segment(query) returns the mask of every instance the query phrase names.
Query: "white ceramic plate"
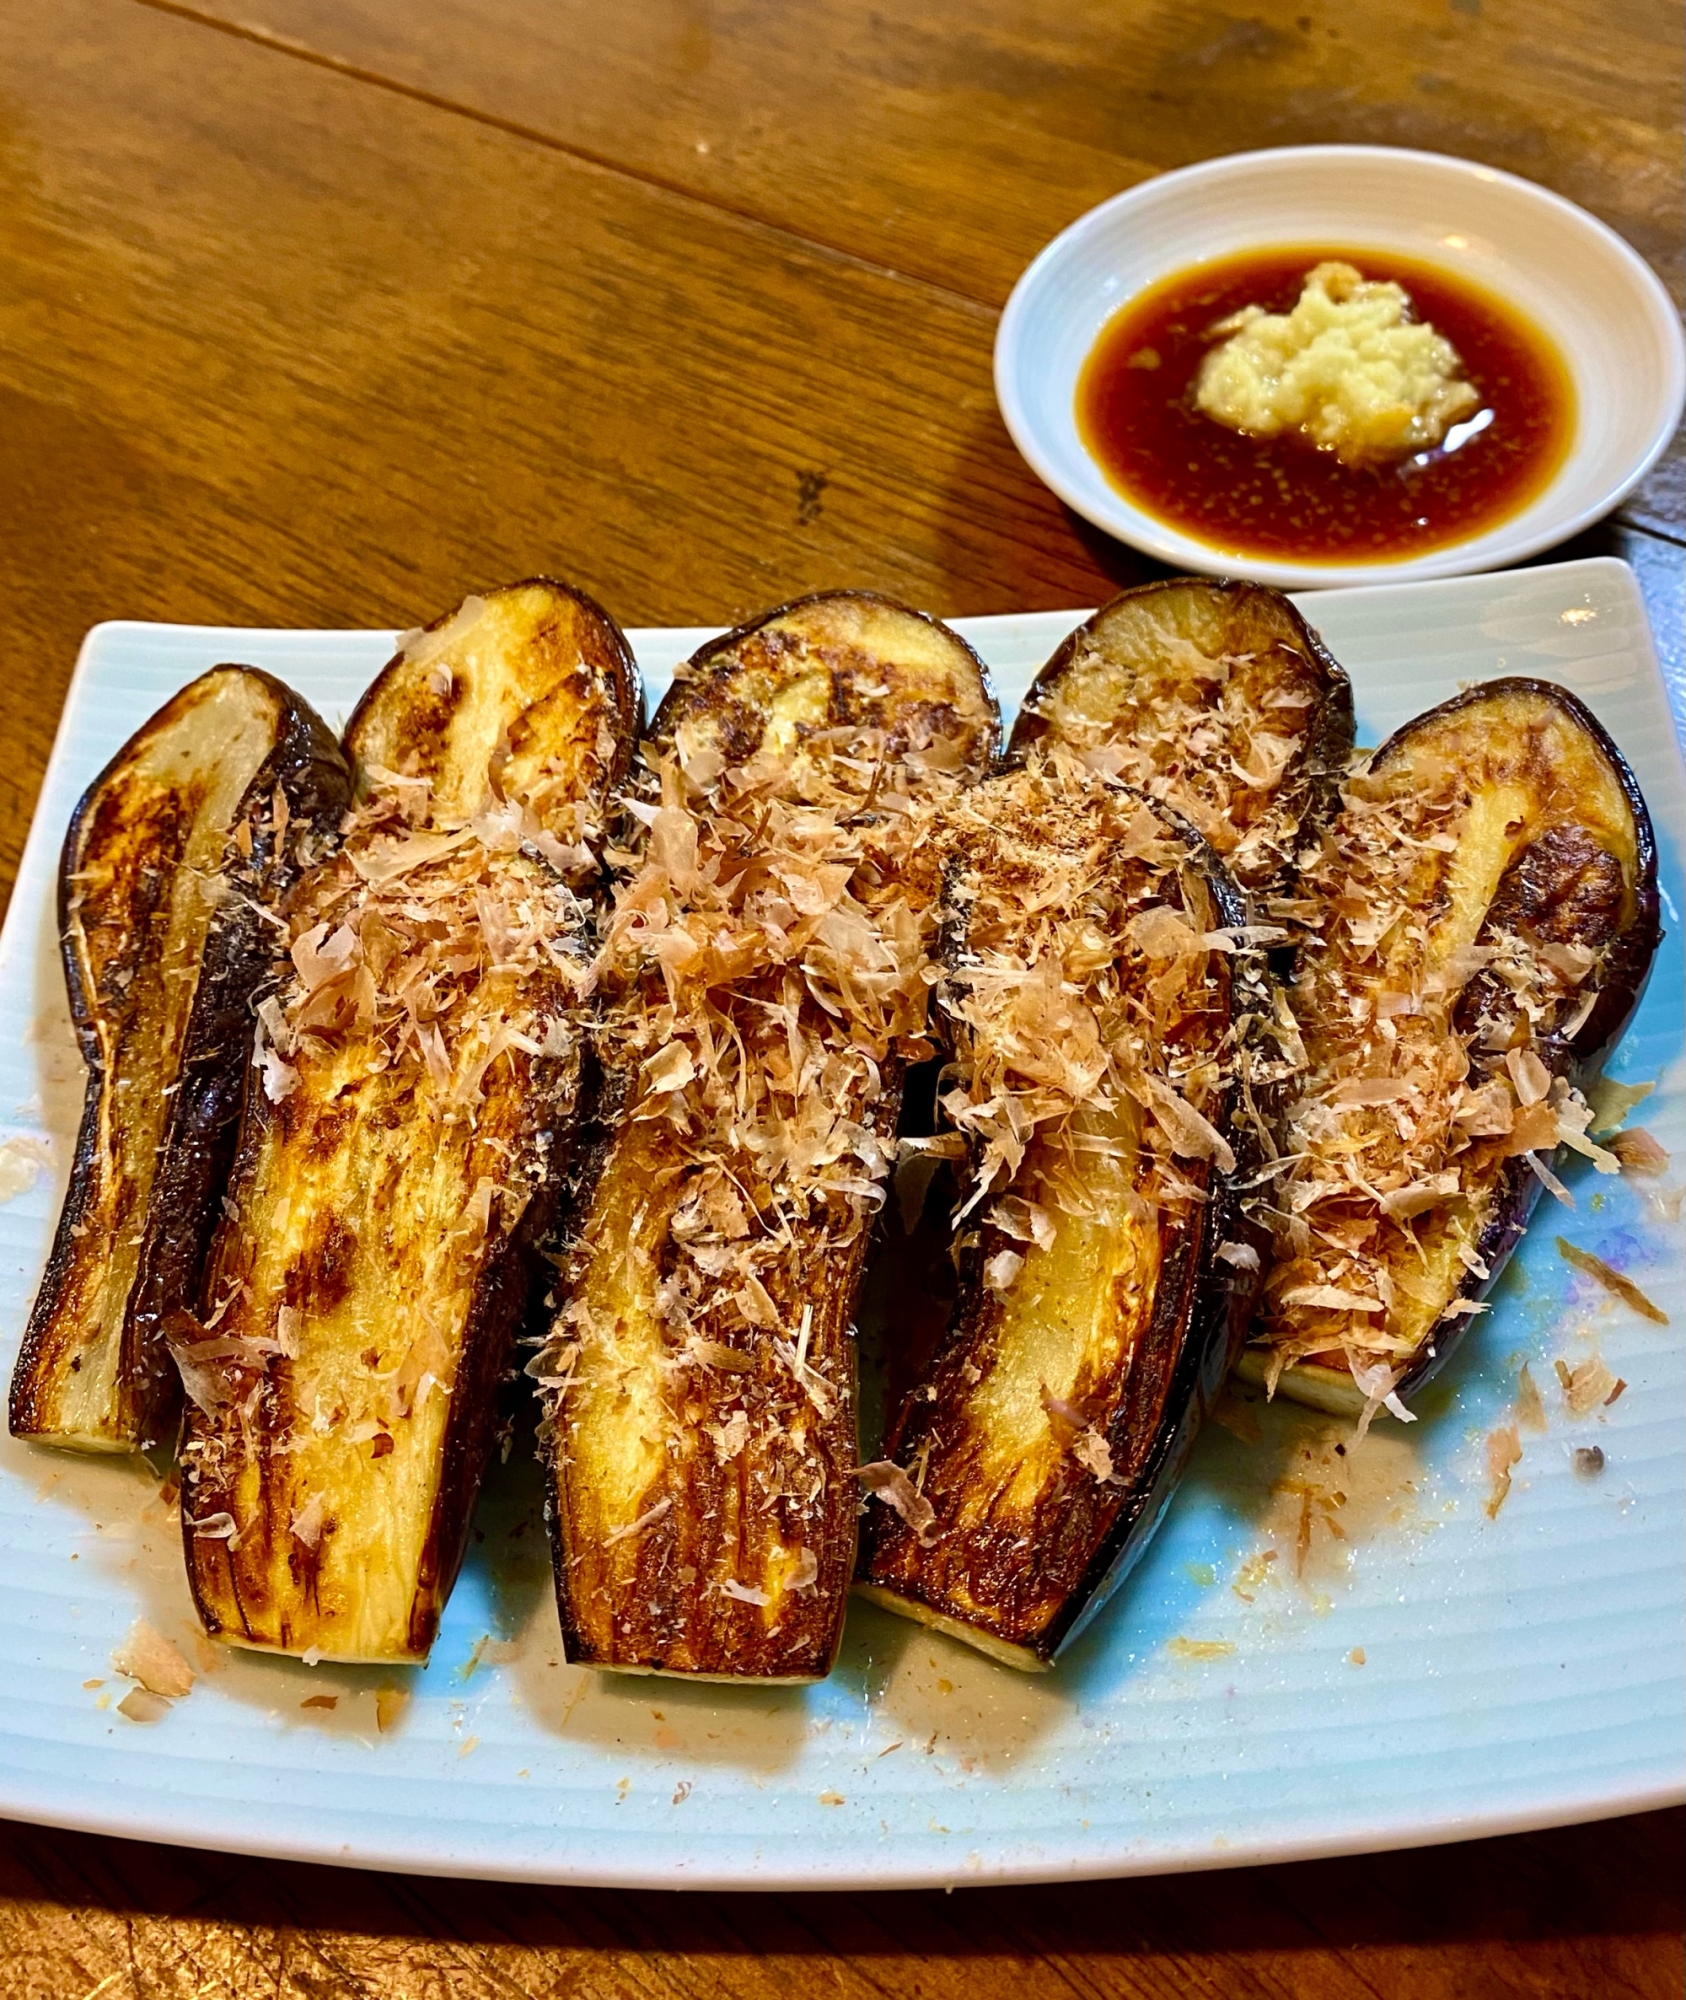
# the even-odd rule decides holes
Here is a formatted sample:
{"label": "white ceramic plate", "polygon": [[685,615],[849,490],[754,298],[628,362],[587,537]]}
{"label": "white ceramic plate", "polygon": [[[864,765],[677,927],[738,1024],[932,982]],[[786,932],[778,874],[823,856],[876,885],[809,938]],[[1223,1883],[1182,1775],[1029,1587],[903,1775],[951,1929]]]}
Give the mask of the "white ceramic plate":
{"label": "white ceramic plate", "polygon": [[[1019,279],[999,326],[995,354],[995,389],[1007,426],[1030,467],[1069,505],[1104,530],[1178,568],[1248,577],[1286,587],[1396,582],[1500,568],[1562,542],[1612,509],[1653,465],[1679,423],[1686,386],[1686,347],[1678,315],[1661,283],[1621,238],[1580,208],[1525,180],[1447,156],[1380,147],[1308,146],[1227,156],[1154,178],[1090,210],[1046,247]],[[1302,244],[1396,253],[1447,268],[1511,302],[1552,339],[1568,366],[1578,407],[1574,441],[1559,473],[1523,511],[1481,534],[1412,558],[1367,564],[1274,561],[1236,555],[1176,530],[1133,504],[1108,481],[1078,434],[1074,406],[1077,377],[1106,320],[1128,299],[1177,270],[1254,247]]]}
{"label": "white ceramic plate", "polygon": [[[139,1614],[196,1655],[176,1533],[138,1472],[0,1440],[0,1812],[26,1819],[225,1849],[466,1875],[618,1885],[861,1886],[1094,1876],[1378,1848],[1596,1817],[1679,1798],[1686,1411],[1680,1230],[1654,1224],[1636,1187],[1572,1172],[1579,1210],[1543,1212],[1501,1294],[1410,1431],[1381,1424],[1349,1466],[1332,1452],[1346,1425],[1239,1404],[1230,1429],[1209,1426],[1160,1536],[1130,1583],[1054,1674],[1031,1680],[866,1606],[853,1606],[839,1670],[815,1689],[750,1692],[601,1676],[561,1665],[534,1478],[519,1455],[490,1482],[473,1550],[428,1670],[396,1675],[231,1655],[157,1724],[126,1720],[108,1657]],[[1507,671],[1552,675],[1585,696],[1631,759],[1659,824],[1669,940],[1614,1072],[1662,1082],[1643,1116],[1677,1158],[1686,1152],[1680,904],[1686,785],[1637,589],[1624,566],[1601,560],[1511,576],[1319,596],[1308,608],[1353,676],[1366,741],[1472,679]],[[72,803],[109,754],[173,690],[215,661],[241,659],[284,675],[337,721],[388,655],[392,635],[108,625],[92,632],[79,662],[0,948],[0,1131],[46,1135],[58,1166],[0,1208],[0,1366],[8,1371],[48,1245],[82,1094],[53,941],[53,869]],[[1077,613],[963,620],[1010,707]],[[1525,1356],[1552,1412],[1549,1435],[1528,1435],[1510,1500],[1489,1522],[1483,1438],[1508,1406]],[[1559,1229],[1629,1271],[1674,1317],[1659,1330],[1567,1273],[1552,1244]],[[1596,1348],[1629,1385],[1611,1409],[1579,1423],[1565,1416],[1550,1362]],[[633,633],[654,697],[701,632]],[[1304,1484],[1340,1474],[1339,1542],[1314,1498],[1306,1574],[1295,1577]],[[375,1689],[389,1683],[413,1696],[388,1734],[377,1731]],[[1601,1480],[1576,1478],[1570,1448],[1598,1443],[1608,1456]]]}

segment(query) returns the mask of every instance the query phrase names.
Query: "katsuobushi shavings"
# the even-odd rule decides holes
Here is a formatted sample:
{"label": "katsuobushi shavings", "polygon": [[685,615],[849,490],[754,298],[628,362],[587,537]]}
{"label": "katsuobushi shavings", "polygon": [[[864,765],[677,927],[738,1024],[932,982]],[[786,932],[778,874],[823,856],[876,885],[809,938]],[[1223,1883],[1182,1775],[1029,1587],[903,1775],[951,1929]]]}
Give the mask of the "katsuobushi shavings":
{"label": "katsuobushi shavings", "polygon": [[1611,1295],[1621,1300],[1642,1317],[1656,1324],[1669,1325],[1669,1316],[1650,1299],[1636,1283],[1602,1259],[1559,1236],[1556,1241],[1559,1254],[1571,1267],[1592,1278]]}
{"label": "katsuobushi shavings", "polygon": [[[1033,749],[1022,767],[958,800],[950,821],[957,849],[955,938],[938,986],[954,1056],[940,1104],[969,1147],[957,1224],[995,1196],[985,1218],[1009,1240],[1053,1241],[1045,1209],[1088,1215],[1110,1200],[1141,1221],[1157,1206],[1205,1199],[1177,1162],[1210,1161],[1227,1174],[1237,1164],[1231,1145],[1208,1115],[1229,1096],[1233,1047],[1225,1033],[1214,1043],[1190,1024],[1228,1007],[1219,962],[1282,936],[1273,926],[1223,925],[1200,869],[1165,814],[1058,743]],[[1125,1172],[1109,1183],[1108,1160]]]}
{"label": "katsuobushi shavings", "polygon": [[[295,1062],[359,1037],[367,1069],[420,1068],[445,1092],[446,1119],[470,1116],[490,1064],[510,1048],[536,1057],[569,1032],[556,1000],[583,996],[590,985],[587,907],[577,888],[598,866],[577,802],[546,797],[561,781],[541,782],[522,796],[503,796],[492,771],[485,802],[472,816],[434,816],[428,780],[367,768],[364,797],[344,817],[340,850],[289,911],[289,977],[260,1005],[256,1049],[269,1099],[279,1103],[297,1084]],[[449,1038],[486,980],[503,981],[508,1001],[483,1041],[458,1050]]]}
{"label": "katsuobushi shavings", "polygon": [[[280,1113],[298,1093],[324,1106],[365,1078],[416,1079],[404,1116],[432,1121],[439,1138],[464,1148],[468,1198],[447,1239],[469,1257],[499,1219],[510,1227],[550,1169],[542,1134],[530,1133],[519,1149],[478,1135],[479,1112],[492,1079],[513,1063],[532,1083],[542,1071],[570,1078],[578,1072],[577,1004],[591,989],[589,894],[603,832],[579,801],[577,781],[539,769],[517,791],[504,784],[507,749],[491,757],[482,801],[474,812],[438,811],[428,778],[369,766],[329,853],[316,856],[279,924],[276,985],[258,1001],[253,1050],[265,1100]],[[285,1302],[255,1300],[238,1280],[210,1305],[205,1322],[176,1330],[170,1345],[189,1397],[202,1409],[252,1418],[276,1357],[299,1365],[307,1317]],[[357,1416],[346,1435],[380,1450],[383,1431],[435,1388],[451,1391],[455,1357],[419,1299],[407,1352],[370,1368],[369,1391],[381,1409]],[[292,1532],[305,1547],[316,1546],[316,1523],[307,1508]],[[316,1414],[331,1425],[344,1413],[337,1404]],[[203,1439],[190,1448],[198,1459],[213,1447]]]}
{"label": "katsuobushi shavings", "polygon": [[1450,874],[1482,781],[1505,783],[1504,747],[1478,750],[1478,730],[1464,729],[1455,757],[1425,746],[1377,771],[1359,769],[1345,785],[1341,815],[1303,862],[1304,895],[1321,909],[1320,930],[1302,952],[1291,1004],[1305,1038],[1305,1067],[1290,1096],[1277,1165],[1257,1203],[1276,1243],[1256,1340],[1266,1344],[1269,1385],[1295,1361],[1347,1368],[1371,1411],[1383,1403],[1403,1416],[1394,1388],[1440,1322],[1486,1309],[1460,1293],[1489,1275],[1481,1250],[1484,1229],[1518,1160],[1561,1199],[1569,1198],[1549,1164],[1561,1145],[1614,1173],[1618,1161],[1586,1135],[1592,1111],[1561,1073],[1561,1053],[1598,1003],[1603,955],[1622,902],[1620,864],[1572,822],[1562,797],[1548,796],[1539,852],[1558,846],[1602,898],[1596,922],[1582,912],[1579,937],[1553,939],[1549,922],[1528,923],[1509,905],[1504,881],[1475,933],[1462,941]]}
{"label": "katsuobushi shavings", "polygon": [[[1300,829],[1320,775],[1307,762],[1308,743],[1327,693],[1323,675],[1305,654],[1283,642],[1246,654],[1204,649],[1191,638],[1166,630],[1156,634],[1153,670],[1133,659],[1122,672],[1102,637],[1084,642],[1036,706],[1051,735],[1070,747],[1096,776],[1134,786],[1188,819],[1219,854],[1242,889],[1267,897],[1284,897],[1291,881]],[[1271,918],[1293,917],[1293,909],[1266,908]]]}

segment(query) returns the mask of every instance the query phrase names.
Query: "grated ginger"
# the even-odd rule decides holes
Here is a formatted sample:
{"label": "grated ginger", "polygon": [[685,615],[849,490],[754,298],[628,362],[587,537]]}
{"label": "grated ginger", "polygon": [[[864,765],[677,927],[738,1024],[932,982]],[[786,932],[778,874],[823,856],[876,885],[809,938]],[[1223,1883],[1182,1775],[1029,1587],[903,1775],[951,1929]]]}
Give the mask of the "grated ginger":
{"label": "grated ginger", "polygon": [[1206,356],[1197,379],[1198,409],[1230,429],[1265,439],[1299,431],[1313,444],[1355,467],[1439,446],[1452,425],[1477,410],[1480,395],[1463,376],[1455,347],[1429,324],[1412,319],[1409,294],[1396,282],[1367,280],[1350,264],[1324,261],[1308,272],[1299,301],[1286,316],[1248,305],[1211,330],[1227,337]]}

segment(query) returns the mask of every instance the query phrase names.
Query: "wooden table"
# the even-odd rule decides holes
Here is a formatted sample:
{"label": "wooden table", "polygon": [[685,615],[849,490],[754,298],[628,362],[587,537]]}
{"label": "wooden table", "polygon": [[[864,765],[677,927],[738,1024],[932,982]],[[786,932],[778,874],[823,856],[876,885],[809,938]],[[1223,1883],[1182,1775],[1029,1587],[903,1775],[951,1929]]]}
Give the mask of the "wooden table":
{"label": "wooden table", "polygon": [[[1650,0],[1252,0],[1252,4],[989,0],[888,8],[879,0],[202,0],[9,0],[0,14],[0,550],[6,593],[0,872],[10,884],[80,634],[107,616],[287,625],[408,625],[482,584],[549,569],[586,585],[628,623],[722,621],[819,585],[872,584],[946,614],[1089,603],[1150,567],[1074,520],[1027,473],[998,422],[989,381],[994,321],[1014,277],[1040,243],[1089,204],[1149,174],[1217,151],[1309,140],[1379,140],[1467,154],[1542,180],[1608,218],[1679,286],[1681,66],[1677,9]],[[1478,1995],[1680,1991],[1680,1814],[1455,1849],[1161,1882],[913,1897],[667,1898],[459,1887],[257,1863],[7,1827],[0,1836],[0,1992],[56,2000],[152,1996],[918,1994]],[[1577,552],[1612,549],[1637,564],[1679,689],[1684,470],[1677,457]]]}

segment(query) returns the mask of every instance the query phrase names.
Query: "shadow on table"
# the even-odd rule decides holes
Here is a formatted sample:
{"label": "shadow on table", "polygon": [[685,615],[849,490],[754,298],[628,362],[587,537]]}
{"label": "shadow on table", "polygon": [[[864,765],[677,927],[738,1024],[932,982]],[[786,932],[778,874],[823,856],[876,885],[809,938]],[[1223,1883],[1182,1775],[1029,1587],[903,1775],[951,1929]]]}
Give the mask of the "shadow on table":
{"label": "shadow on table", "polygon": [[[1060,1993],[1372,1994],[1395,1990],[1404,1948],[1415,1993],[1675,1993],[1686,1816],[1677,1809],[1589,1826],[1402,1853],[1143,1880],[960,1892],[727,1896],[556,1890],[426,1880],[217,1856],[28,1828],[0,1827],[0,1931],[23,1924],[43,1938],[41,1902],[65,1908],[81,1966],[99,1962],[86,1947],[105,1928],[135,1943],[153,1933],[172,1961],[216,1964],[233,1947],[251,1972],[273,1959],[277,1993],[331,1997],[441,1994],[806,1993],[816,1977],[843,1993],[887,1992]],[[959,1987],[934,1970],[944,1960],[970,1966]],[[1388,1954],[1380,1986],[1363,1973],[1366,1956]],[[666,1973],[663,1964],[683,1954],[707,1963]],[[1204,1960],[1207,1976],[1188,1982],[1188,1958]]]}

